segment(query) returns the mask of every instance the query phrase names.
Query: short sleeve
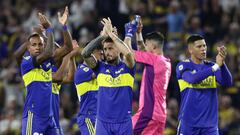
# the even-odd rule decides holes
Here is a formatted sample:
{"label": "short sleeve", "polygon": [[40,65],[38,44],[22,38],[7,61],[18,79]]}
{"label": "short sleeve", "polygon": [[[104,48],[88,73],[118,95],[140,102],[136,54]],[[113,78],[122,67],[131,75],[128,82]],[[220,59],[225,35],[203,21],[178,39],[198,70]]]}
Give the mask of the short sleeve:
{"label": "short sleeve", "polygon": [[134,51],[134,57],[136,61],[137,62],[145,64],[154,65],[154,63],[155,55],[151,53],[147,52],[139,51]]}
{"label": "short sleeve", "polygon": [[33,65],[34,61],[33,57],[29,56],[24,56],[21,64],[21,74],[23,75],[28,72],[32,69],[35,68],[34,63]]}
{"label": "short sleeve", "polygon": [[79,66],[78,64],[77,73],[75,79],[75,83],[77,84],[88,81],[92,80],[92,76],[93,72],[92,69],[82,64],[80,64]]}
{"label": "short sleeve", "polygon": [[177,79],[181,79],[182,78],[182,74],[189,69],[188,68],[188,67],[186,63],[185,62],[182,62],[178,63],[178,64],[176,68]]}

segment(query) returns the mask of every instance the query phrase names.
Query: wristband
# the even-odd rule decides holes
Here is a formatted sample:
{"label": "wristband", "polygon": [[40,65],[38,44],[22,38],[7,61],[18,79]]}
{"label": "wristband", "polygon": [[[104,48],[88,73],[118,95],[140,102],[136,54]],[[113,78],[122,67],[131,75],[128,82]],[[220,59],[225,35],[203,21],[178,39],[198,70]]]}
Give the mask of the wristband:
{"label": "wristband", "polygon": [[53,28],[50,27],[46,29],[46,32],[49,33],[53,32]]}
{"label": "wristband", "polygon": [[63,31],[67,31],[68,29],[67,25],[63,25],[62,27]]}
{"label": "wristband", "polygon": [[212,71],[214,72],[218,70],[220,68],[218,64],[217,63],[212,66]]}
{"label": "wristband", "polygon": [[132,38],[133,36],[134,35],[130,33],[126,33],[125,36],[126,37]]}

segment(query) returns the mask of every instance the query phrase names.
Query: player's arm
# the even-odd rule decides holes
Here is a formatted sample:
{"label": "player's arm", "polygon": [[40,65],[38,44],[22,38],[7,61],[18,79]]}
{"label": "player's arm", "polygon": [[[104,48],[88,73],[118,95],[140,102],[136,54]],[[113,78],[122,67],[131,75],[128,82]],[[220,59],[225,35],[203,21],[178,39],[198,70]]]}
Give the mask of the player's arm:
{"label": "player's arm", "polygon": [[92,41],[88,43],[86,47],[83,49],[81,54],[88,66],[93,69],[97,67],[97,60],[92,54],[95,48],[96,48],[101,45],[101,43],[107,36],[105,34],[101,34],[96,38],[92,40]]}
{"label": "player's arm", "polygon": [[69,55],[70,56],[66,58],[69,59],[66,61],[69,61],[68,66],[65,70],[66,72],[64,77],[63,78],[62,84],[63,83],[70,83],[74,81],[74,75],[76,71],[76,62],[75,57],[80,55],[81,61],[80,61],[82,64],[83,60],[81,55],[81,51],[84,49],[81,47],[80,48],[77,42],[77,41],[74,40],[73,42],[73,46],[74,50],[69,54],[67,56]]}
{"label": "player's arm", "polygon": [[232,76],[226,64],[224,64],[219,68],[221,69],[216,72],[216,78],[218,83],[223,86],[231,86],[233,82]]}
{"label": "player's arm", "polygon": [[152,53],[141,51],[133,51],[134,53],[134,57],[136,61],[137,62],[150,65],[154,65],[155,55],[152,54]]}
{"label": "player's arm", "polygon": [[[70,53],[64,57],[60,67],[58,68],[57,72],[53,73],[52,78],[53,78],[53,82],[59,82],[63,83],[64,79],[68,74],[68,72],[75,72],[75,70],[70,70],[70,66],[71,68],[70,64],[73,64],[70,62],[72,58],[70,55]],[[73,81],[73,78],[71,81],[69,79],[68,82],[71,82]]]}
{"label": "player's arm", "polygon": [[[38,33],[44,40],[45,45],[47,42],[47,37],[44,32],[44,30],[45,30],[41,24],[37,25],[39,26],[35,26],[32,28],[32,32],[34,33]],[[54,49],[60,47],[60,45],[56,42],[54,42],[53,50],[56,50]]]}
{"label": "player's arm", "polygon": [[18,65],[20,65],[22,60],[22,58],[27,49],[27,45],[30,44],[29,41],[24,42],[14,53],[14,56],[16,60]]}
{"label": "player's arm", "polygon": [[102,23],[104,26],[104,28],[109,36],[113,41],[114,43],[123,55],[124,57],[124,61],[129,68],[133,68],[135,64],[135,62],[133,52],[129,46],[120,39],[113,33],[111,21],[109,18],[107,19],[104,18],[102,21]]}
{"label": "player's arm", "polygon": [[56,82],[69,83],[73,82],[74,72],[75,74],[76,69],[75,56],[80,55],[82,50],[82,48],[78,46],[78,44],[76,40],[71,41],[73,42],[73,47],[74,49],[68,54],[64,57],[60,67],[59,68],[56,73],[53,74],[53,81]]}
{"label": "player's arm", "polygon": [[227,53],[226,48],[223,46],[219,47],[217,47],[218,53],[217,57],[216,58],[216,62],[219,66],[219,70],[217,70],[216,75],[216,79],[219,84],[223,86],[231,86],[232,84],[232,76],[226,64],[225,65],[225,60]]}
{"label": "player's arm", "polygon": [[135,21],[131,21],[129,22],[124,25],[125,29],[125,34],[124,43],[126,43],[131,50],[132,48],[131,43],[131,39],[136,32],[137,28],[137,22]]}
{"label": "player's arm", "polygon": [[69,69],[67,73],[66,72],[66,76],[64,76],[62,83],[70,83],[74,81],[74,75],[76,71],[76,66],[75,57],[71,57],[73,58],[70,58],[69,65]]}
{"label": "player's arm", "polygon": [[45,28],[47,37],[47,41],[46,46],[43,52],[44,53],[42,53],[36,57],[35,62],[35,64],[39,65],[40,64],[44,61],[52,57],[53,51],[53,46],[54,42],[53,31],[52,27],[49,21],[46,17],[46,16],[40,13],[39,12],[38,16],[42,26]]}
{"label": "player's arm", "polygon": [[187,82],[188,82],[192,84],[196,84],[202,81],[208,77],[208,76],[212,75],[213,71],[212,72],[212,67],[208,68],[204,70],[199,71],[195,73],[194,73],[191,71],[185,71],[182,75],[182,79],[186,81]]}
{"label": "player's arm", "polygon": [[182,62],[178,64],[176,69],[177,71],[177,75],[178,77],[176,78],[180,78],[187,82],[192,84],[196,84],[200,82],[208,77],[213,74],[213,72],[216,72],[214,71],[213,71],[213,67],[210,67],[203,70],[197,72],[193,72],[193,71],[188,69],[188,67],[189,65],[183,62]]}
{"label": "player's arm", "polygon": [[143,40],[142,31],[143,26],[141,17],[140,16],[139,20],[136,33],[136,38],[137,46],[138,50],[145,51],[145,44]]}
{"label": "player's arm", "polygon": [[57,48],[54,52],[53,57],[55,62],[57,62],[61,61],[64,56],[73,50],[72,45],[72,38],[70,33],[67,27],[67,21],[69,14],[68,7],[65,7],[65,10],[62,16],[61,15],[59,11],[58,14],[58,18],[59,22],[62,26],[62,30],[64,42],[64,44],[61,48]]}

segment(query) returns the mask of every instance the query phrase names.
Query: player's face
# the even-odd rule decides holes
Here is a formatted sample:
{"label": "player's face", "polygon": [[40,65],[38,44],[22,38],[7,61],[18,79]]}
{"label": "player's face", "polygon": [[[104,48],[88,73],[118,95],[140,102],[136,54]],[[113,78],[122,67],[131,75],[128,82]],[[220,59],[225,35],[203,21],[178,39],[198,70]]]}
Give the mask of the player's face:
{"label": "player's face", "polygon": [[95,49],[93,52],[93,54],[97,59],[101,61],[102,60],[104,59],[103,54],[103,50],[99,49]]}
{"label": "player's face", "polygon": [[154,48],[154,46],[155,42],[152,40],[146,40],[145,44],[145,48],[147,52],[153,52]]}
{"label": "player's face", "polygon": [[103,45],[104,56],[105,56],[107,62],[110,63],[114,63],[115,60],[117,60],[119,53],[115,45],[113,44],[115,43],[109,42],[105,42]]}
{"label": "player's face", "polygon": [[207,48],[204,38],[203,40],[199,40],[195,41],[191,46],[190,44],[189,51],[190,53],[193,58],[201,61],[202,60],[206,59],[206,53],[207,55],[206,51],[207,53]]}
{"label": "player's face", "polygon": [[43,39],[37,36],[35,37],[30,38],[29,42],[31,43],[28,45],[28,50],[32,56],[36,56],[43,52],[44,48],[44,44]]}

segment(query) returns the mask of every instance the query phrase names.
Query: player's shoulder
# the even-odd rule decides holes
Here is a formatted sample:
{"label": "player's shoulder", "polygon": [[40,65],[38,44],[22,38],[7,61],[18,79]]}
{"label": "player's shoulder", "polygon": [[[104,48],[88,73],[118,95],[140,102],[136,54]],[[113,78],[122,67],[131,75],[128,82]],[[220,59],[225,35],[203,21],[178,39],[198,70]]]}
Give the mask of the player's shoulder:
{"label": "player's shoulder", "polygon": [[79,64],[77,69],[79,73],[86,73],[93,72],[91,68],[84,64]]}
{"label": "player's shoulder", "polygon": [[28,55],[29,56],[24,56],[22,57],[21,66],[28,66],[33,64],[32,61],[32,56]]}
{"label": "player's shoulder", "polygon": [[28,56],[23,56],[23,61],[28,61],[32,58],[29,54]]}
{"label": "player's shoulder", "polygon": [[180,71],[185,69],[191,67],[192,64],[190,59],[185,59],[181,61],[177,64],[177,68],[176,69]]}
{"label": "player's shoulder", "polygon": [[182,61],[178,62],[177,66],[184,65],[190,65],[191,64],[191,60],[189,59],[183,59],[185,60],[180,60]]}

